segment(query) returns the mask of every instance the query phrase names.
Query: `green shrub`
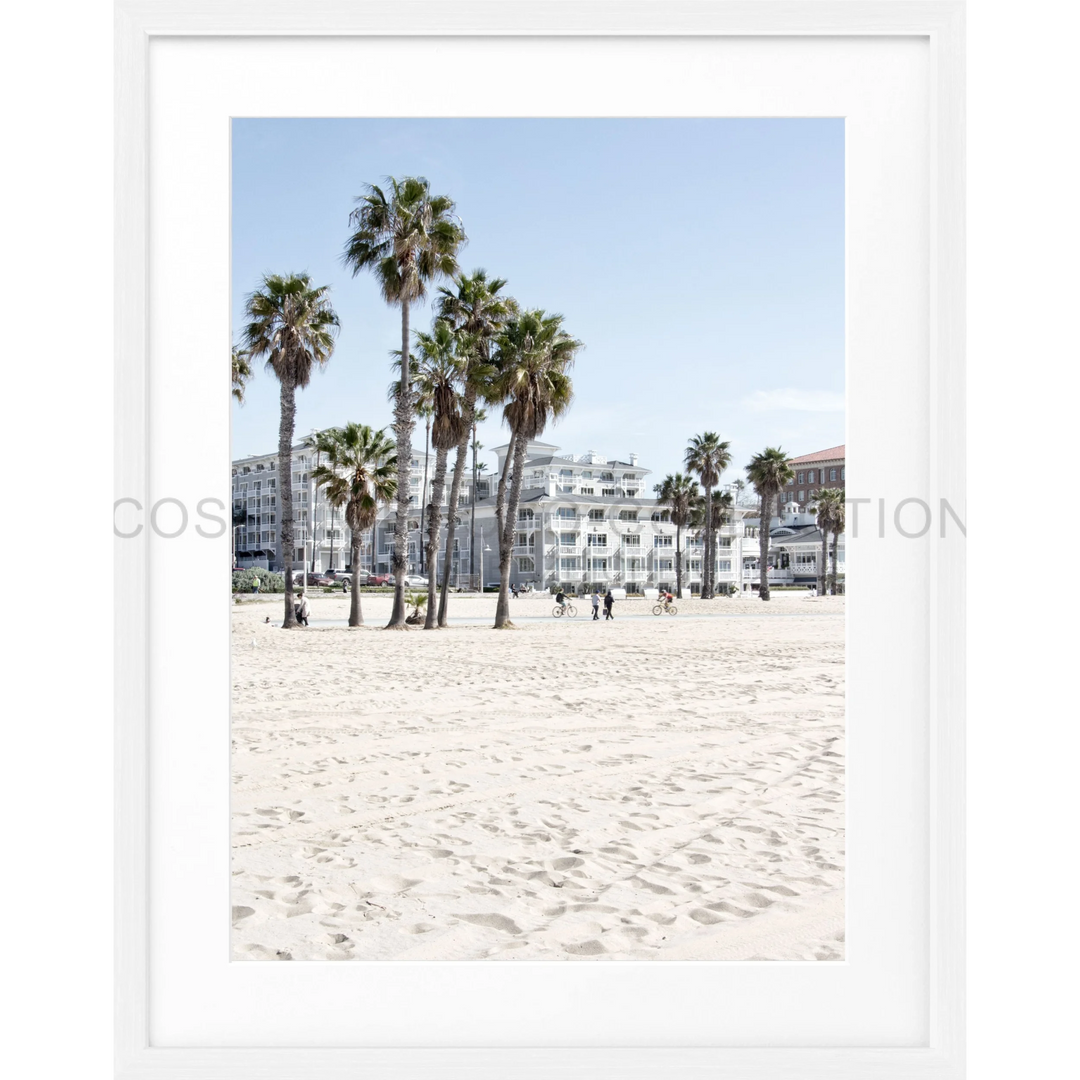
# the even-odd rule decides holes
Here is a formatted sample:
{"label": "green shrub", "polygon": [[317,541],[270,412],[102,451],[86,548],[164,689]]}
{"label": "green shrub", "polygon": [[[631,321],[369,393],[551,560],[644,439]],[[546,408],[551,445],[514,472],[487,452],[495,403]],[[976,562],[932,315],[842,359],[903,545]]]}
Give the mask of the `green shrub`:
{"label": "green shrub", "polygon": [[284,577],[280,574],[263,570],[249,569],[234,572],[232,576],[232,592],[237,593],[251,593],[255,578],[258,577],[260,584],[260,593],[283,593],[285,588]]}

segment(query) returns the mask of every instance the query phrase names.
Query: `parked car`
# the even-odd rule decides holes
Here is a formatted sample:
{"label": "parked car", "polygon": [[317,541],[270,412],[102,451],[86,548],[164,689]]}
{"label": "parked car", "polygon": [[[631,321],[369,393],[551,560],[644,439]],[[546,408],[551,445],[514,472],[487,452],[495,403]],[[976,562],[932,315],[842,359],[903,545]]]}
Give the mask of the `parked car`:
{"label": "parked car", "polygon": [[417,575],[406,575],[403,580],[406,588],[410,588],[427,589],[429,583],[427,578]]}
{"label": "parked car", "polygon": [[395,579],[393,574],[370,574],[366,580],[366,584],[372,586],[386,586],[395,584]]}
{"label": "parked car", "polygon": [[329,583],[330,579],[324,575],[307,571],[305,575],[305,571],[294,569],[292,572],[294,587],[302,587],[305,580],[305,576],[309,585],[319,585],[325,583]]}
{"label": "parked car", "polygon": [[327,571],[327,577],[333,582],[352,581],[353,577],[352,573],[338,568]]}

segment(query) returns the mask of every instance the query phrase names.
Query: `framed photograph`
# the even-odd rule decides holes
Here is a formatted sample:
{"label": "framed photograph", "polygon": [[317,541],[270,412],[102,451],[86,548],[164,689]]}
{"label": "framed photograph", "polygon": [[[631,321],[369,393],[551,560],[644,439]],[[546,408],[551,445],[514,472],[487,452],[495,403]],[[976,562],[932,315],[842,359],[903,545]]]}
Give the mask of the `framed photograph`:
{"label": "framed photograph", "polygon": [[[967,1077],[967,58],[966,2],[583,2],[221,3],[205,11],[183,2],[112,2],[112,323],[113,1077],[133,1077],[697,1077]],[[846,933],[841,959],[815,962],[690,959],[606,962],[396,961],[237,963],[230,949],[230,620],[213,598],[231,536],[213,523],[229,507],[230,417],[223,348],[233,336],[231,253],[233,122],[239,118],[835,118],[843,120],[848,464],[847,605]],[[267,143],[266,154],[295,154],[296,171],[311,167],[300,147]]]}

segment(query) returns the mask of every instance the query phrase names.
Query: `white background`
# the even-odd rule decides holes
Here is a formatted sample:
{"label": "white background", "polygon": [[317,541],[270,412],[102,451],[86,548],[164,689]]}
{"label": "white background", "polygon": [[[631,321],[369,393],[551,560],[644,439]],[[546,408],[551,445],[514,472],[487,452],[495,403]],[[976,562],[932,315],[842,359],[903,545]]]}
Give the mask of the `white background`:
{"label": "white background", "polygon": [[[228,554],[228,535],[211,544],[190,529],[177,539],[151,538],[150,817],[150,1039],[153,1046],[624,1046],[919,1046],[929,1042],[926,956],[927,776],[927,609],[923,595],[900,593],[885,578],[923,578],[935,535],[913,542],[890,530],[878,539],[866,513],[859,540],[848,538],[848,578],[863,583],[848,600],[845,964],[549,964],[419,963],[374,965],[229,963],[228,947],[228,605],[195,603],[177,581],[212,582]],[[929,348],[927,335],[929,47],[924,39],[720,39],[198,40],[158,41],[150,50],[150,311],[150,497],[179,496],[190,506],[206,495],[228,504],[228,404],[219,357],[229,338],[229,116],[466,114],[491,86],[500,87],[495,112],[505,115],[796,115],[845,116],[849,493],[884,498],[890,509],[909,494],[925,494]],[[437,95],[422,81],[403,91],[377,73],[409,69],[456,73]],[[190,292],[194,273],[210,302],[181,328],[164,313]],[[192,416],[204,425],[192,440]]]}

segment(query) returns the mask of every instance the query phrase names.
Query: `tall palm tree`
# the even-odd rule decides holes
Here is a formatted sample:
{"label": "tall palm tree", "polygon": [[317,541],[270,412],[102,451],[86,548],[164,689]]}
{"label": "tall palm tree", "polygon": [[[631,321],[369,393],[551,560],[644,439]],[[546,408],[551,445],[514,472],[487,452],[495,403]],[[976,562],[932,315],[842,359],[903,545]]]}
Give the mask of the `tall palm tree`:
{"label": "tall palm tree", "polygon": [[278,379],[281,386],[278,460],[281,505],[280,538],[284,567],[285,593],[284,627],[293,629],[297,625],[293,608],[292,569],[293,555],[292,447],[295,425],[295,391],[308,385],[314,368],[324,366],[332,353],[339,321],[328,299],[328,286],[312,287],[308,274],[287,276],[266,275],[260,286],[248,296],[245,303],[245,315],[249,321],[244,329],[244,347],[253,359],[266,358],[266,366]]}
{"label": "tall palm tree", "polygon": [[482,408],[475,408],[473,418],[471,444],[472,466],[472,490],[470,523],[469,568],[470,582],[475,573],[475,553],[476,509],[479,472],[486,470],[486,463],[478,463],[477,456],[482,446],[478,440],[477,431],[478,423],[483,422],[487,417],[486,410]]}
{"label": "tall palm tree", "polygon": [[[492,400],[505,402],[503,416],[510,429],[511,440],[499,485],[498,517],[500,556],[500,590],[496,613],[495,628],[509,627],[509,575],[527,444],[542,434],[548,422],[561,416],[569,406],[573,395],[572,382],[567,372],[582,344],[564,331],[562,315],[532,310],[521,312],[509,321],[499,338],[496,364],[498,371],[492,386]],[[506,476],[512,458],[510,493],[506,495]]]}
{"label": "tall palm tree", "polygon": [[[691,526],[699,530],[699,537],[704,529],[710,516],[714,537],[714,554],[717,547],[716,536],[722,526],[731,520],[734,503],[732,494],[728,491],[714,490],[711,499],[711,515],[706,516],[708,505],[703,494],[698,494],[691,500]],[[715,560],[714,558],[712,588],[715,593]]]}
{"label": "tall palm tree", "polygon": [[838,543],[839,535],[844,531],[846,522],[846,510],[843,490],[835,489],[837,493],[830,524],[832,534],[831,555],[830,594],[835,596],[837,589],[838,559]]}
{"label": "tall palm tree", "polygon": [[676,582],[677,598],[682,599],[682,559],[681,538],[682,530],[690,524],[692,503],[698,492],[697,482],[691,477],[678,472],[666,476],[662,482],[654,486],[659,503],[670,508],[670,520],[676,524]]}
{"label": "tall palm tree", "polygon": [[234,344],[231,351],[232,395],[240,404],[244,403],[246,385],[252,375],[252,370],[250,365],[248,353]]}
{"label": "tall palm tree", "polygon": [[[429,481],[430,439],[431,425],[434,409],[429,386],[421,380],[415,378],[417,359],[414,354],[410,358],[412,408],[415,416],[425,418],[424,464],[422,488],[418,500],[421,514],[423,517],[428,501]],[[395,377],[388,387],[387,398],[390,403],[395,406],[401,389],[400,377]],[[419,549],[419,558],[420,572],[424,573],[426,547],[421,538]],[[400,350],[392,350],[393,366],[401,371]]]}
{"label": "tall palm tree", "polygon": [[[693,436],[685,452],[684,462],[687,468],[698,476],[705,491],[706,504],[711,505],[713,489],[731,460],[729,441],[721,441],[716,432],[706,432],[699,436]],[[702,588],[702,598],[712,598],[715,563],[713,517],[708,515],[705,522],[705,562],[703,567]]]}
{"label": "tall palm tree", "polygon": [[[459,338],[459,355],[463,362],[462,434],[458,442],[448,510],[448,528],[444,568],[438,611],[439,627],[447,626],[448,593],[458,504],[468,453],[470,433],[475,437],[476,401],[487,395],[495,369],[491,361],[494,343],[509,317],[517,310],[516,300],[500,295],[506,283],[505,279],[487,277],[486,271],[481,268],[466,276],[457,277],[454,290],[441,286],[437,314],[453,327]],[[474,474],[473,516],[475,519],[475,478]]]}
{"label": "tall palm tree", "polygon": [[391,177],[387,179],[388,192],[375,185],[368,185],[365,194],[358,197],[348,223],[354,231],[347,241],[342,260],[355,276],[365,269],[374,272],[386,303],[399,305],[402,313],[400,393],[395,404],[395,425],[397,464],[397,510],[394,535],[393,570],[396,578],[393,608],[388,628],[405,628],[404,580],[407,567],[407,539],[409,515],[411,440],[415,419],[410,393],[409,348],[410,341],[409,322],[410,305],[426,296],[428,283],[440,276],[452,277],[458,270],[456,255],[467,239],[449,196],[431,195],[429,182],[424,177],[406,177],[400,180]]}
{"label": "tall palm tree", "polygon": [[380,503],[388,503],[397,492],[396,463],[393,444],[382,430],[373,430],[368,426],[350,422],[342,428],[334,428],[316,434],[316,447],[321,457],[325,457],[327,463],[317,465],[312,474],[316,484],[324,488],[328,503],[334,507],[344,507],[344,515],[350,534],[353,586],[350,597],[349,627],[363,626],[359,584],[360,553],[363,530],[373,527]]}
{"label": "tall palm tree", "polygon": [[772,508],[781,490],[793,476],[794,472],[788,457],[780,448],[766,448],[762,453],[755,454],[746,468],[748,479],[761,499],[759,539],[759,583],[759,595],[764,602],[770,599],[768,579],[768,562]]}
{"label": "tall palm tree", "polygon": [[841,495],[838,489],[821,488],[817,493],[815,499],[816,523],[821,535],[821,553],[817,579],[818,596],[826,595],[828,574],[827,570],[828,550],[828,540],[837,501],[837,497]]}
{"label": "tall palm tree", "polygon": [[464,378],[465,363],[458,353],[459,339],[448,322],[437,318],[431,333],[416,333],[418,356],[415,377],[418,395],[431,401],[432,413],[432,444],[437,454],[430,501],[426,504],[427,538],[428,596],[425,619],[425,629],[436,628],[435,594],[437,587],[438,557],[442,507],[449,449],[459,445],[463,430],[467,439],[468,428],[463,415],[459,387]]}

